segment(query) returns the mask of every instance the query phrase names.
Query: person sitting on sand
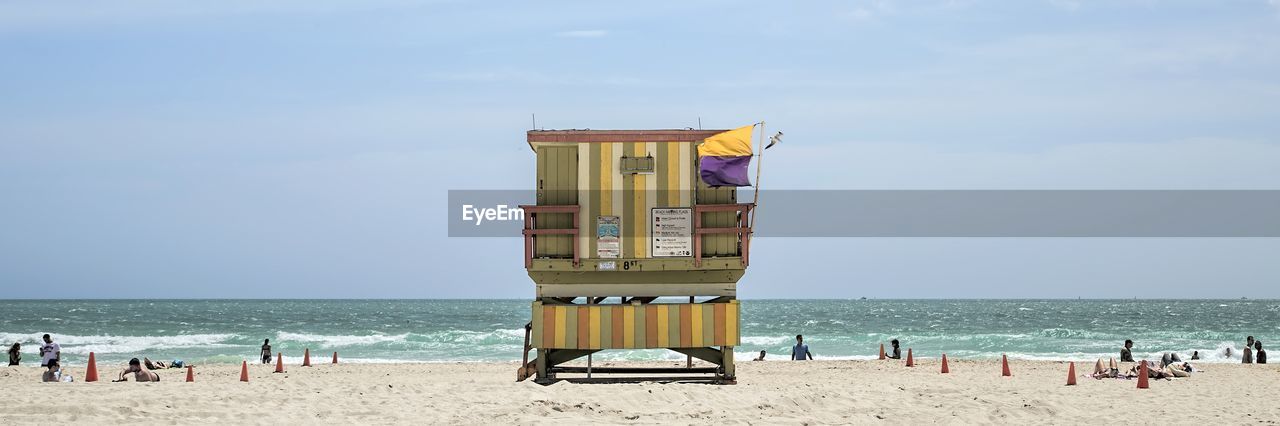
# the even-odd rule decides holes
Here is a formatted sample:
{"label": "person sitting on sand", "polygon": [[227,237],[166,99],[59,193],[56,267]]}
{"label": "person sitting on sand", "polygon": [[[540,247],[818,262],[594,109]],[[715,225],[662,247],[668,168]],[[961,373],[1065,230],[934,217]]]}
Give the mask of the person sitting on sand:
{"label": "person sitting on sand", "polygon": [[61,373],[59,363],[57,360],[53,360],[46,363],[47,370],[42,374],[42,382],[59,382]]}
{"label": "person sitting on sand", "polygon": [[765,350],[761,350],[759,354],[758,358],[753,359],[753,361],[762,361],[764,360],[766,355],[766,351]]}
{"label": "person sitting on sand", "polygon": [[1266,353],[1262,346],[1261,341],[1255,341],[1255,347],[1254,345],[1255,353],[1255,362],[1258,364],[1266,364]]}
{"label": "person sitting on sand", "polygon": [[271,346],[269,343],[269,339],[264,339],[264,343],[261,348],[261,360],[263,364],[269,364],[271,360]]}
{"label": "person sitting on sand", "polygon": [[11,347],[8,352],[9,358],[8,366],[16,366],[20,364],[21,358],[21,343],[14,343]]}
{"label": "person sitting on sand", "polygon": [[136,358],[132,358],[129,362],[129,366],[120,373],[119,378],[116,382],[120,382],[127,381],[126,375],[132,373],[134,376],[134,382],[158,382],[160,378],[157,372],[151,371],[142,365],[142,363]]}
{"label": "person sitting on sand", "polygon": [[793,347],[792,360],[813,360],[813,357],[807,345],[803,343],[803,335],[797,335],[796,338],[797,344]]}
{"label": "person sitting on sand", "polygon": [[887,358],[892,359],[900,359],[901,357],[900,347],[900,343],[898,339],[893,339],[890,343],[892,349],[890,354],[887,355]]}
{"label": "person sitting on sand", "polygon": [[1255,338],[1252,336],[1248,336],[1246,344],[1242,352],[1242,363],[1246,364],[1250,364],[1254,362],[1254,358],[1253,354],[1252,349],[1255,343]]}
{"label": "person sitting on sand", "polygon": [[1134,344],[1132,340],[1126,339],[1123,347],[1120,353],[1120,362],[1135,362],[1132,356],[1132,348]]}

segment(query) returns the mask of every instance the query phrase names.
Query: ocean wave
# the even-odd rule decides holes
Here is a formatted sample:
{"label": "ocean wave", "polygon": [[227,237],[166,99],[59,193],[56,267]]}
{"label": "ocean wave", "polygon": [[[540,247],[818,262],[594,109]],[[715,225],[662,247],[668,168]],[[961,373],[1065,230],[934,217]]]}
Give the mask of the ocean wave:
{"label": "ocean wave", "polygon": [[327,335],[278,331],[275,340],[281,342],[297,342],[316,343],[323,347],[343,347],[385,345],[389,344],[413,347],[437,347],[481,345],[514,344],[520,343],[524,336],[524,329],[498,329],[487,331],[477,331],[452,329],[426,333],[405,333],[392,335],[377,333],[362,335]]}
{"label": "ocean wave", "polygon": [[1039,331],[1036,335],[1040,337],[1067,339],[1116,340],[1116,335],[1108,332],[1088,330],[1083,330],[1063,328],[1052,328]]}
{"label": "ocean wave", "polygon": [[788,345],[793,338],[788,336],[742,336],[740,339],[740,346],[752,345],[759,346],[767,346]]}
{"label": "ocean wave", "polygon": [[[54,341],[60,345],[64,353],[85,355],[90,352],[101,353],[140,353],[145,351],[158,349],[209,348],[234,346],[225,342],[239,337],[234,334],[193,334],[191,335],[154,336],[123,336],[105,335],[91,336],[69,335],[53,335]],[[19,342],[25,345],[38,345],[42,340],[43,333],[0,333],[0,342]]]}
{"label": "ocean wave", "polygon": [[278,332],[276,338],[278,341],[319,343],[326,347],[337,347],[360,346],[391,342],[404,342],[409,338],[409,333],[394,335],[373,334],[369,335],[324,335],[304,333]]}

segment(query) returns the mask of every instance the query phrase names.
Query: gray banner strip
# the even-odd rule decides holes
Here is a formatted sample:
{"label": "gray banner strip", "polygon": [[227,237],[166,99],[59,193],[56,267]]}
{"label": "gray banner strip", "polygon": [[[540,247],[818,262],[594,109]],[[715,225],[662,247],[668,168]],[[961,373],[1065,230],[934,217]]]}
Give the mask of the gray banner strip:
{"label": "gray banner strip", "polygon": [[[756,236],[763,237],[1280,237],[1280,190],[773,190],[760,193],[761,205],[757,208]],[[534,191],[449,191],[449,235],[455,237],[520,237],[521,220],[500,220],[498,212],[476,221],[477,212],[531,202],[535,197]],[[753,193],[743,189],[737,199],[749,202]],[[466,215],[463,205],[478,209]]]}

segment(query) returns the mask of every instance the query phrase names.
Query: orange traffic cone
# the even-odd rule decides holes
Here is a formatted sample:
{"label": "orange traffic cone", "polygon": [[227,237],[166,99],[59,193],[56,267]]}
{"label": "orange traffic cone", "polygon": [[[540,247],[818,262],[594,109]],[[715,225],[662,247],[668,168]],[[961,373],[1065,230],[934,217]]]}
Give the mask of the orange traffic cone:
{"label": "orange traffic cone", "polygon": [[879,353],[879,360],[884,360],[887,358],[886,355],[885,350],[883,342],[880,346]]}
{"label": "orange traffic cone", "polygon": [[1066,386],[1072,386],[1076,385],[1076,372],[1074,362],[1070,362],[1069,367],[1068,376]]}
{"label": "orange traffic cone", "polygon": [[1012,376],[1008,362],[1007,355],[1002,354],[1002,376],[1007,377]]}
{"label": "orange traffic cone", "polygon": [[193,367],[191,366],[186,366],[187,369],[186,382],[194,382],[194,378]]}
{"label": "orange traffic cone", "polygon": [[332,364],[338,364],[338,353],[335,351],[333,354],[332,360]]}
{"label": "orange traffic cone", "polygon": [[247,368],[247,361],[242,361],[242,370],[240,378],[241,383],[242,382],[248,382],[249,380],[249,374]]}
{"label": "orange traffic cone", "polygon": [[85,376],[85,382],[94,382],[98,381],[98,372],[97,372],[95,356],[94,352],[90,352],[89,357],[88,364]]}
{"label": "orange traffic cone", "polygon": [[278,357],[277,358],[277,364],[274,373],[284,373],[285,371],[282,358],[282,353],[277,353]]}
{"label": "orange traffic cone", "polygon": [[944,374],[948,374],[949,372],[949,368],[946,354],[944,353],[942,356],[941,373]]}
{"label": "orange traffic cone", "polygon": [[911,348],[908,348],[908,353],[906,361],[906,367],[913,367],[914,365],[913,357]]}
{"label": "orange traffic cone", "polygon": [[1137,384],[1137,389],[1149,389],[1148,377],[1149,373],[1147,364],[1145,360],[1141,364],[1140,371]]}
{"label": "orange traffic cone", "polygon": [[311,365],[309,353],[309,348],[304,349],[304,360],[302,366],[306,367],[310,367]]}

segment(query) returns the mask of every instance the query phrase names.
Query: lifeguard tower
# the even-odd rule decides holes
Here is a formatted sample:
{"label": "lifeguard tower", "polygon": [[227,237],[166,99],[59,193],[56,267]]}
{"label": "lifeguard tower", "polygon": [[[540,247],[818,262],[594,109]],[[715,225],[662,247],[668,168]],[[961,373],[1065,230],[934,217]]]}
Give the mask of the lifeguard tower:
{"label": "lifeguard tower", "polygon": [[[739,344],[740,316],[736,288],[749,263],[752,203],[738,203],[736,187],[710,187],[699,176],[698,144],[725,130],[534,130],[527,133],[527,142],[536,154],[536,205],[524,205],[524,265],[536,288],[519,381],[534,375],[541,384],[555,380],[562,373],[614,374],[676,374],[732,383],[735,378],[733,348]],[[602,350],[669,349],[709,363],[715,367],[609,368],[570,367],[563,364]],[[529,361],[529,351],[535,349],[536,359]]]}

